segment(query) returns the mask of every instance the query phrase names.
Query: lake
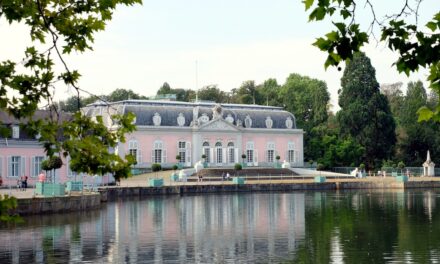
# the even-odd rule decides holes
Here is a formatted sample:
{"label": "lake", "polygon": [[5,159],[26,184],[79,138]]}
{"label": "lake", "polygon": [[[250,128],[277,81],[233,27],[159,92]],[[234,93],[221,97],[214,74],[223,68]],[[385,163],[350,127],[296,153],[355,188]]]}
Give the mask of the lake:
{"label": "lake", "polygon": [[373,191],[262,193],[248,193],[163,196],[121,200],[107,203],[100,209],[87,212],[24,217],[25,222],[14,227],[0,226],[0,263],[176,263],[440,263],[440,209],[435,205],[440,204],[440,192],[432,190],[383,192]]}

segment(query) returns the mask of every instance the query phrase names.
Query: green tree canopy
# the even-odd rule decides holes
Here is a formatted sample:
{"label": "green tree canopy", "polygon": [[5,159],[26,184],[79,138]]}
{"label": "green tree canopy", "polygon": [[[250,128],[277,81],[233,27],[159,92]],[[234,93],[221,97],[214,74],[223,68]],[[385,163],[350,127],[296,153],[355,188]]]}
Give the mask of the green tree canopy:
{"label": "green tree canopy", "polygon": [[[401,7],[397,14],[386,14],[382,17],[378,17],[372,1],[344,0],[329,0],[323,1],[303,0],[306,10],[310,10],[309,21],[319,21],[329,17],[336,29],[317,39],[314,45],[328,54],[324,67],[333,66],[338,66],[340,62],[352,59],[355,53],[359,51],[368,42],[370,37],[376,38],[375,28],[379,27],[381,35],[379,40],[387,44],[388,48],[398,54],[398,58],[394,64],[398,72],[403,72],[408,75],[422,68],[430,69],[430,73],[427,79],[430,83],[430,88],[440,95],[440,13],[437,6],[433,8],[435,13],[430,21],[423,25],[418,24],[419,18],[419,7],[423,1],[400,1]],[[420,121],[432,118],[436,121],[440,121],[440,105],[436,104],[432,109],[425,107],[419,110]],[[362,7],[366,8],[370,13],[369,21],[362,25],[357,19],[361,16],[364,20],[368,15],[359,13]]]}
{"label": "green tree canopy", "polygon": [[369,167],[373,166],[381,160],[392,157],[396,141],[395,128],[395,123],[386,97],[379,92],[379,85],[376,80],[375,71],[368,57],[361,53],[356,53],[353,57],[347,64],[341,82],[342,89],[339,94],[339,104],[341,109],[337,114],[340,129],[342,136],[349,136],[355,139],[365,150],[364,157]]}

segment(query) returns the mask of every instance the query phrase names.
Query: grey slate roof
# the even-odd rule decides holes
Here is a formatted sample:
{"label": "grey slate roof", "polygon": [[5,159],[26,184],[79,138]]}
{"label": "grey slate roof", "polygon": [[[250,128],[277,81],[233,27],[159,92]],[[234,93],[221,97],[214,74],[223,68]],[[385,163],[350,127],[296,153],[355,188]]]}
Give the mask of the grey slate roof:
{"label": "grey slate roof", "polygon": [[[194,108],[198,107],[198,117],[205,113],[211,121],[214,115],[212,110],[216,103],[210,102],[187,102],[165,101],[137,100],[127,100],[113,103],[105,107],[100,104],[91,104],[85,107],[82,111],[88,115],[95,115],[100,112],[98,108],[102,107],[115,110],[122,114],[132,112],[136,115],[136,125],[145,126],[154,126],[153,119],[154,114],[157,113],[161,116],[161,122],[160,126],[178,126],[177,119],[181,112],[185,118],[185,122],[184,127],[190,127],[193,121],[193,112]],[[266,128],[266,119],[269,115],[273,122],[272,128],[279,129],[287,129],[285,121],[289,116],[293,122],[292,130],[296,128],[296,120],[293,114],[286,111],[279,107],[253,105],[233,104],[220,104],[223,110],[222,115],[224,119],[230,114],[234,119],[233,125],[237,125],[238,120],[242,121],[243,127],[247,114],[252,120],[252,128]]]}

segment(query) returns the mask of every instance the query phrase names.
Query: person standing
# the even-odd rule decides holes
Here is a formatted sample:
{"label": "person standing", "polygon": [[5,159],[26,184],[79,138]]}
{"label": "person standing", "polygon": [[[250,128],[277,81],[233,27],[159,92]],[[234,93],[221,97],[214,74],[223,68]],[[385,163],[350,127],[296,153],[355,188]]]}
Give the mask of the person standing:
{"label": "person standing", "polygon": [[38,181],[42,183],[45,182],[46,178],[46,177],[43,171],[41,171],[38,177]]}

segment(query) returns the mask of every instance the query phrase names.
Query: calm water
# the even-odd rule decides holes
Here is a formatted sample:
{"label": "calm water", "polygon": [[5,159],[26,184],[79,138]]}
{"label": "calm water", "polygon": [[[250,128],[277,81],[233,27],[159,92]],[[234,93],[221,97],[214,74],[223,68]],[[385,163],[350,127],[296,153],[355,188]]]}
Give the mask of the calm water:
{"label": "calm water", "polygon": [[100,210],[78,213],[31,217],[25,217],[25,223],[14,227],[0,227],[0,263],[74,263],[78,262],[101,263],[298,263],[440,263],[440,207],[440,192],[422,191],[371,193],[365,191],[347,192],[262,193],[162,197],[139,200],[125,200],[107,204]]}

